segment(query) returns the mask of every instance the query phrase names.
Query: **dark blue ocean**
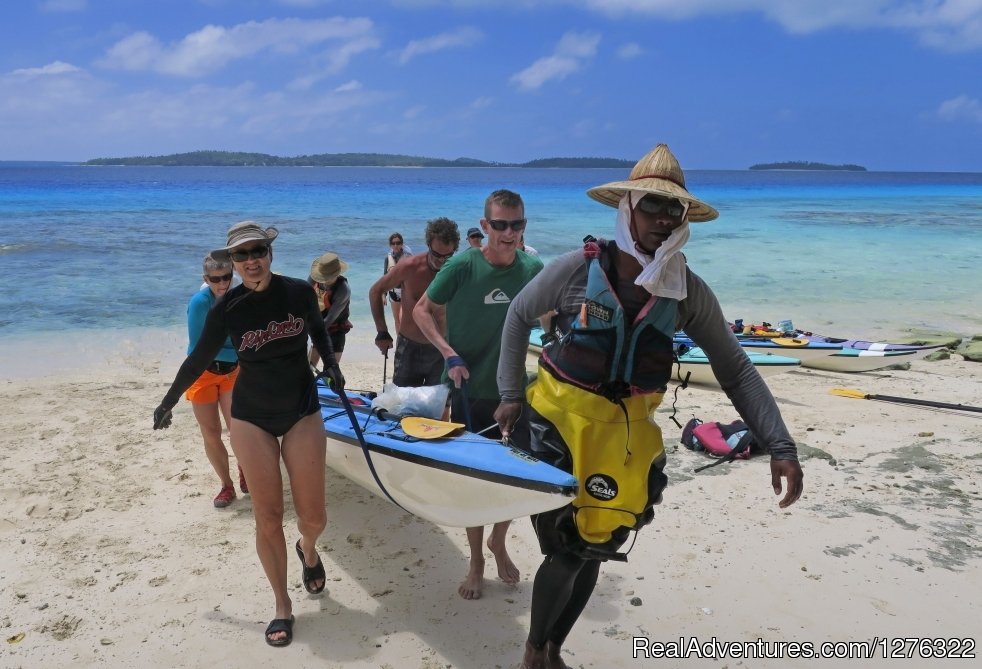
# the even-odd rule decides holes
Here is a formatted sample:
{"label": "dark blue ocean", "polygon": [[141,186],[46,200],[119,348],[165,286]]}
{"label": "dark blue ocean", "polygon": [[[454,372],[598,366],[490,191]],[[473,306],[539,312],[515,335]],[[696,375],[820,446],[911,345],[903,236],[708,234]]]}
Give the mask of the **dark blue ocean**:
{"label": "dark blue ocean", "polygon": [[[207,251],[224,245],[225,232],[232,223],[248,218],[279,227],[273,270],[305,278],[313,257],[332,249],[351,265],[348,276],[354,288],[353,319],[360,332],[371,333],[366,297],[369,286],[380,274],[388,233],[400,230],[413,250],[424,251],[422,233],[427,219],[448,215],[464,230],[480,220],[484,198],[495,188],[511,188],[524,196],[529,224],[526,239],[547,260],[578,246],[583,235],[611,236],[615,211],[586,197],[586,188],[627,176],[627,169],[426,168],[225,168],[25,166],[0,163],[0,336],[16,338],[83,329],[96,331],[135,328],[183,329],[187,300],[200,284],[200,261]],[[728,317],[759,321],[792,319],[797,326],[838,335],[886,337],[911,328],[939,328],[969,334],[982,332],[982,174],[814,172],[690,171],[687,175],[690,191],[720,209],[718,221],[694,225],[686,253],[690,266],[714,287]]]}

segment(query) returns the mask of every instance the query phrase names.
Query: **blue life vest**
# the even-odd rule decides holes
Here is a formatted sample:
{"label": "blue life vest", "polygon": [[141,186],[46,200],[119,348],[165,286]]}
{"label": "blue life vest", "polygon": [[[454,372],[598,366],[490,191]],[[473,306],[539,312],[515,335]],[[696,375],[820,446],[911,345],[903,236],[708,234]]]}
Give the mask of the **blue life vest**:
{"label": "blue life vest", "polygon": [[586,296],[579,318],[575,319],[570,328],[559,340],[543,349],[542,360],[559,378],[614,401],[628,396],[664,391],[671,376],[674,359],[672,339],[676,329],[678,314],[678,301],[670,298],[651,296],[632,324],[627,323],[624,310],[604,269],[611,262],[609,246],[590,241],[583,248],[588,261]]}

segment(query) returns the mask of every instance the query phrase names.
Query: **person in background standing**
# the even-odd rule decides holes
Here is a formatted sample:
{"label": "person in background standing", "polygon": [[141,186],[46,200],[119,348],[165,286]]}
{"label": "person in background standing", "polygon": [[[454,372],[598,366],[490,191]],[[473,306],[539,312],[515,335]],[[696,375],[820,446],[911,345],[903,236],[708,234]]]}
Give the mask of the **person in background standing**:
{"label": "person in background standing", "polygon": [[480,249],[483,245],[484,235],[479,227],[471,227],[467,233],[467,239],[468,245],[472,248],[476,248]]}
{"label": "person in background standing", "polygon": [[[315,289],[323,320],[332,344],[336,361],[340,362],[345,345],[346,335],[353,327],[349,319],[351,291],[346,278],[342,274],[348,269],[348,265],[335,253],[327,252],[313,261],[307,282]],[[316,348],[312,346],[309,352],[309,363],[315,370],[320,358]]]}
{"label": "person in background standing", "polygon": [[[397,232],[391,234],[389,238],[389,251],[385,259],[383,275],[388,274],[402,258],[412,255],[410,251],[405,247],[404,240],[401,234]],[[387,300],[391,305],[396,335],[400,333],[402,307],[401,302],[401,294],[402,288],[401,284],[389,290],[383,298],[383,303]]]}

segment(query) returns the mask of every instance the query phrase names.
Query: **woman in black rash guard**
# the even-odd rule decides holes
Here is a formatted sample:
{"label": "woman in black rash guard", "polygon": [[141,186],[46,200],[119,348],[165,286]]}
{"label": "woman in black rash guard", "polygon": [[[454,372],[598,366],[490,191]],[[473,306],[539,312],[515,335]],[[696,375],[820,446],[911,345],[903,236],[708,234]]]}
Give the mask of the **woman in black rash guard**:
{"label": "woman in black rash guard", "polygon": [[293,629],[292,603],[287,588],[287,550],[282,524],[284,509],[280,457],[288,473],[300,536],[295,547],[303,566],[303,584],[310,594],[323,592],[326,574],[315,545],[326,524],[324,492],[325,436],[313,375],[308,364],[306,344],[308,335],[323,359],[325,371],[334,388],[340,391],[345,383],[328,338],[313,289],[305,281],[273,274],[270,269],[275,228],[263,228],[249,220],[234,225],[228,232],[227,246],[211,253],[217,259],[231,258],[243,284],[229,290],[208,313],[199,342],[180,368],[171,387],[154,414],[154,429],[167,428],[171,421],[171,411],[182,394],[206,368],[228,336],[232,336],[241,369],[232,397],[230,443],[246,478],[252,499],[257,533],[256,549],[275,596],[275,615],[265,634],[267,644],[283,647],[291,642]]}

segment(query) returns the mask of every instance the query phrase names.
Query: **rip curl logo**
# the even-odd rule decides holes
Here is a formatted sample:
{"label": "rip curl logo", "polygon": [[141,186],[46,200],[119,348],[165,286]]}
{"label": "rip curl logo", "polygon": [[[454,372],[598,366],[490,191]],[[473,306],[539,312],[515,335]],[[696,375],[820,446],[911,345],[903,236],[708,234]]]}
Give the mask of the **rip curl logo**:
{"label": "rip curl logo", "polygon": [[304,329],[304,320],[288,313],[288,319],[281,322],[271,321],[265,329],[246,332],[243,336],[239,351],[251,348],[257,351],[263,346],[273,340],[294,336],[302,333]]}
{"label": "rip curl logo", "polygon": [[502,289],[495,288],[484,297],[484,304],[506,304],[510,303],[510,298]]}
{"label": "rip curl logo", "polygon": [[616,481],[612,478],[606,475],[600,474],[596,474],[589,477],[585,484],[585,490],[590,496],[603,501],[608,501],[616,497],[618,493],[618,487]]}

